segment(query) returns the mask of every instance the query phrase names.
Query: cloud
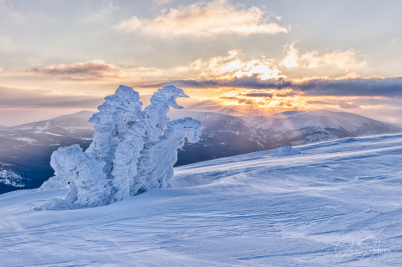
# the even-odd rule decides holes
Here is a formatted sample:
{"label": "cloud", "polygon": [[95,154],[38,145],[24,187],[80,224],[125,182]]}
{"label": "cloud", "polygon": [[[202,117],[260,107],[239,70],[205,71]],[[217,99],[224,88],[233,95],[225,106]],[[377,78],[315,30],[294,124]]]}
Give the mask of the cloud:
{"label": "cloud", "polygon": [[254,101],[250,99],[234,97],[223,96],[218,98],[221,100],[232,100],[238,103],[238,104],[242,104],[251,105],[255,104],[255,101]]}
{"label": "cloud", "polygon": [[266,80],[276,78],[286,78],[271,61],[263,58],[246,61],[240,50],[230,50],[227,56],[220,56],[211,58],[207,60],[198,59],[186,66],[180,66],[169,69],[163,69],[139,67],[135,68],[121,67],[112,64],[108,64],[101,60],[74,63],[69,65],[64,64],[60,64],[47,67],[36,67],[29,69],[12,69],[7,73],[16,74],[35,74],[52,76],[59,80],[72,81],[104,81],[108,80],[119,81],[123,81],[131,83],[139,83],[145,80],[151,81],[154,80],[169,80],[173,78],[182,77],[185,79],[191,78],[198,79],[214,79],[221,80],[255,76],[262,80]]}
{"label": "cloud", "polygon": [[176,68],[176,70],[189,71],[197,71],[197,78],[210,79],[210,78],[219,79],[230,79],[255,76],[262,80],[285,78],[273,63],[273,60],[263,58],[259,59],[254,59],[247,61],[243,60],[243,55],[240,50],[230,50],[227,56],[222,56],[214,57],[206,61],[199,59],[191,63],[189,66]]}
{"label": "cloud", "polygon": [[354,102],[337,101],[332,99],[332,101],[316,100],[308,101],[305,103],[310,104],[315,104],[327,106],[337,106],[342,109],[356,109],[361,108],[359,104],[355,104]]}
{"label": "cloud", "polygon": [[360,106],[352,103],[344,102],[342,103],[340,103],[339,106],[340,108],[347,109],[351,109],[360,108]]}
{"label": "cloud", "polygon": [[366,79],[360,78],[355,79],[333,80],[310,80],[302,83],[292,84],[291,88],[295,90],[303,92],[307,95],[324,96],[376,96],[389,97],[402,96],[402,77],[394,77],[390,78],[370,78]]}
{"label": "cloud", "polygon": [[152,2],[153,2],[160,5],[166,4],[177,0],[152,0]]}
{"label": "cloud", "polygon": [[[144,67],[135,67],[119,66],[107,63],[102,60],[97,60],[67,64],[61,64],[44,67],[33,67],[29,69],[13,69],[3,73],[7,74],[31,74],[49,76],[55,79],[64,81],[115,82],[123,82],[132,86],[149,87],[154,87],[166,84],[170,81],[176,85],[181,86],[198,88],[209,87],[234,87],[266,89],[270,88],[281,89],[285,87],[289,87],[291,83],[304,82],[318,79],[318,77],[305,77],[301,79],[290,79],[278,68],[279,59],[267,59],[263,56],[246,61],[241,50],[230,50],[226,56],[213,57],[205,60],[200,58],[187,65],[183,65],[167,69]],[[293,43],[289,47],[288,56],[279,65],[291,67],[296,65],[310,68],[336,62],[340,66],[353,65],[353,59],[342,61],[338,59],[350,52],[333,52],[316,58],[312,56],[315,52],[307,52],[300,57]],[[349,79],[359,77],[358,73],[354,72],[335,79]],[[309,61],[305,61],[308,55]],[[364,64],[360,62],[355,65]],[[288,71],[286,67],[283,71]]]}
{"label": "cloud", "polygon": [[92,94],[79,94],[59,93],[50,90],[30,89],[24,89],[5,87],[0,86],[0,108],[45,108],[43,107],[51,108],[94,108],[100,105],[103,101],[104,96]]}
{"label": "cloud", "polygon": [[285,50],[287,50],[287,55],[282,61],[279,65],[284,66],[288,68],[298,67],[299,65],[299,51],[294,46],[296,42],[294,42],[290,44],[291,45],[287,44],[285,46]]}
{"label": "cloud", "polygon": [[107,78],[121,78],[121,69],[111,64],[107,64],[103,61],[97,60],[87,62],[81,62],[68,65],[63,64],[55,65],[44,68],[35,67],[27,70],[21,70],[13,69],[9,72],[16,73],[20,72],[29,73],[47,75],[56,76],[63,80],[97,80]]}
{"label": "cloud", "polygon": [[73,63],[69,65],[64,64],[60,64],[47,67],[44,68],[36,67],[29,69],[13,69],[7,72],[13,74],[36,74],[52,76],[60,80],[71,81],[91,81],[114,80],[121,80],[134,79],[141,75],[145,76],[151,74],[155,75],[160,73],[160,70],[153,68],[143,68],[145,67],[131,68],[119,67],[112,64],[108,64],[101,60],[93,60],[95,61]]}
{"label": "cloud", "polygon": [[237,34],[242,35],[287,33],[288,29],[273,22],[268,22],[268,17],[262,9],[256,7],[252,7],[247,9],[241,5],[232,5],[226,0],[216,0],[206,4],[202,2],[177,9],[171,8],[168,13],[163,13],[159,16],[151,20],[138,18],[136,15],[130,19],[121,21],[119,24],[114,26],[114,28],[132,32],[136,31],[167,38],[175,36],[208,37],[223,34]]}
{"label": "cloud", "polygon": [[248,93],[246,94],[242,94],[242,96],[251,97],[266,97],[273,98],[271,97],[275,94],[271,93]]}
{"label": "cloud", "polygon": [[230,80],[193,80],[176,80],[168,82],[153,84],[149,84],[141,85],[141,87],[146,88],[162,87],[168,85],[174,85],[179,87],[198,88],[208,88],[231,87],[241,88],[262,89],[277,89],[288,88],[292,85],[291,81],[281,79],[275,80],[261,80],[257,78],[257,74],[250,77],[234,78]]}
{"label": "cloud", "polygon": [[[240,50],[232,50],[225,56],[214,57],[207,60],[197,59],[188,65],[165,69],[138,67],[121,67],[98,60],[74,63],[69,65],[62,64],[45,67],[34,67],[30,69],[13,69],[2,73],[2,75],[17,74],[42,75],[65,81],[108,81],[122,83],[143,88],[154,88],[172,84],[179,87],[190,88],[237,88],[260,89],[291,89],[296,93],[313,96],[382,96],[387,97],[402,96],[402,77],[378,78],[360,78],[358,74],[354,72],[334,79],[311,77],[299,79],[291,79],[282,73],[275,64],[275,60],[262,58],[258,59],[246,60]],[[320,57],[326,59],[340,53],[334,52]],[[289,90],[285,93],[289,96]]]}
{"label": "cloud", "polygon": [[307,51],[303,54],[300,54],[299,50],[295,46],[296,41],[292,43],[285,45],[285,50],[287,54],[280,64],[282,66],[289,68],[299,67],[310,68],[316,68],[321,67],[327,65],[335,66],[342,69],[349,70],[353,68],[363,67],[368,64],[368,60],[360,60],[357,52],[351,49],[346,51],[342,51],[338,50],[333,52],[322,55],[319,55],[318,51]]}
{"label": "cloud", "polygon": [[247,99],[239,99],[237,100],[239,104],[246,104],[250,105],[254,104],[254,101]]}
{"label": "cloud", "polygon": [[[299,92],[309,96],[350,96],[389,97],[402,96],[402,77],[380,78],[359,78],[338,80],[322,79],[316,79],[299,82],[295,82],[291,80],[283,79],[261,80],[255,75],[251,77],[236,78],[229,80],[176,80],[163,83],[143,85],[142,87],[160,87],[171,84],[181,87],[194,88],[210,88],[229,87],[236,88],[259,89],[275,89],[280,90],[287,89],[291,89],[295,92]],[[287,92],[286,95],[289,96],[293,93]]]}

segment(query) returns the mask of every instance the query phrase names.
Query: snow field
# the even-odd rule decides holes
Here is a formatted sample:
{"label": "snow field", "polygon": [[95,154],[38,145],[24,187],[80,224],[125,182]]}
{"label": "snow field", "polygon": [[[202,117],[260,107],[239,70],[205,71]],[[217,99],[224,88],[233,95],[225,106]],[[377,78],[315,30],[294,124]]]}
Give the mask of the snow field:
{"label": "snow field", "polygon": [[183,166],[175,169],[175,175],[172,183],[174,188],[153,190],[107,206],[75,210],[52,210],[36,211],[32,210],[52,198],[62,198],[67,192],[66,188],[40,192],[36,190],[23,190],[0,195],[0,252],[1,266],[399,266],[402,261],[402,226],[401,195],[402,171],[399,165],[402,158],[402,134],[360,138],[354,138],[296,147],[300,155],[273,157],[274,151],[259,152]]}

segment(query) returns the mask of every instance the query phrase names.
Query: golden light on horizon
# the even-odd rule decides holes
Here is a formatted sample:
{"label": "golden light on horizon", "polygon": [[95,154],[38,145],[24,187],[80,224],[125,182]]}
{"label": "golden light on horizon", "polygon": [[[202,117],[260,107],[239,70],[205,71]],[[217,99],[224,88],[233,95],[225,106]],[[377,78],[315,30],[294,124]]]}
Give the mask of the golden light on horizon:
{"label": "golden light on horizon", "polygon": [[[210,88],[212,89],[204,90],[204,95],[200,97],[199,90],[195,89],[198,93],[192,99],[199,102],[206,101],[211,101],[222,108],[228,108],[251,115],[267,115],[280,112],[299,110],[307,111],[323,109],[330,110],[349,109],[372,109],[374,104],[366,105],[367,101],[372,101],[374,97],[368,97],[332,96],[311,96],[288,89],[276,90],[278,89],[269,89],[265,90],[261,89],[227,88]],[[376,105],[376,108],[380,108],[382,105]]]}

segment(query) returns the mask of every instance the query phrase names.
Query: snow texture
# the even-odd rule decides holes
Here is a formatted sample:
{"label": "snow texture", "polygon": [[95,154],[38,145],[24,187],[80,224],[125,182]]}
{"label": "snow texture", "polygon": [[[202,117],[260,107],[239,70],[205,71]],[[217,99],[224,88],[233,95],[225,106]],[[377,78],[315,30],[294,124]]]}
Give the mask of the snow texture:
{"label": "snow texture", "polygon": [[185,138],[191,143],[198,142],[201,131],[202,125],[199,121],[189,118],[172,121],[167,123],[167,128],[164,132],[164,135],[159,137],[158,142],[146,145],[142,152],[142,156],[140,160],[139,171],[134,180],[135,182],[132,186],[130,191],[131,195],[136,195],[150,190],[156,188],[172,188],[171,181],[173,177],[173,166],[177,161],[177,150],[183,147]]}
{"label": "snow texture", "polygon": [[52,154],[51,165],[55,172],[55,176],[41,186],[40,191],[62,188],[68,184],[70,190],[64,200],[54,199],[43,205],[43,209],[86,208],[107,205],[156,188],[167,188],[172,187],[170,180],[173,176],[173,166],[177,160],[177,150],[183,146],[185,139],[192,143],[197,142],[201,134],[202,124],[198,121],[188,118],[170,121],[167,115],[171,107],[178,109],[183,108],[176,103],[176,97],[187,97],[182,90],[173,86],[167,86],[157,91],[150,100],[151,104],[142,111],[142,105],[138,93],[129,87],[121,85],[114,95],[105,98],[105,103],[98,107],[99,112],[93,115],[89,122],[95,123],[95,132],[93,141],[85,153],[78,145],[62,148]]}
{"label": "snow texture", "polygon": [[[10,185],[16,187],[24,187],[25,185],[23,182],[23,177],[22,177],[16,173],[10,170],[0,169],[0,184]],[[4,166],[7,164],[2,163],[2,166]]]}
{"label": "snow texture", "polygon": [[[69,189],[59,189],[40,192],[36,190],[21,190],[0,195],[0,266],[16,267],[29,266],[192,266],[306,266],[310,267],[355,266],[401,266],[402,258],[402,184],[400,163],[402,159],[402,134],[352,138],[296,147],[303,154],[289,157],[272,157],[272,151],[258,152],[196,163],[175,168],[175,175],[172,181],[174,188],[155,190],[110,205],[88,209],[31,211],[35,207],[41,205],[48,199],[63,197]],[[52,203],[58,208],[63,208],[64,202],[60,201]]]}
{"label": "snow texture", "polygon": [[106,174],[102,171],[105,164],[105,162],[92,158],[89,153],[84,153],[78,144],[68,147],[60,148],[52,154],[51,161],[51,165],[55,172],[55,180],[68,181],[69,186],[69,190],[64,200],[60,199],[52,199],[41,208],[44,209],[59,209],[60,205],[65,208],[80,208],[101,206],[110,203],[110,189],[106,178]]}
{"label": "snow texture", "polygon": [[44,191],[62,188],[67,188],[70,182],[70,178],[68,177],[56,176],[54,176],[50,178],[46,181],[39,187],[38,191]]}
{"label": "snow texture", "polygon": [[287,156],[296,155],[300,154],[300,152],[293,148],[289,146],[281,146],[281,147],[275,150],[273,156],[278,157],[282,157]]}
{"label": "snow texture", "polygon": [[113,165],[114,154],[119,142],[123,140],[130,126],[130,122],[134,122],[141,117],[142,103],[140,100],[139,94],[129,87],[121,85],[116,91],[114,95],[106,97],[104,103],[98,107],[99,112],[92,116],[89,121],[95,123],[94,130],[95,128],[94,139],[90,146],[86,152],[96,159],[106,163],[103,171],[105,172],[107,177],[110,178]]}

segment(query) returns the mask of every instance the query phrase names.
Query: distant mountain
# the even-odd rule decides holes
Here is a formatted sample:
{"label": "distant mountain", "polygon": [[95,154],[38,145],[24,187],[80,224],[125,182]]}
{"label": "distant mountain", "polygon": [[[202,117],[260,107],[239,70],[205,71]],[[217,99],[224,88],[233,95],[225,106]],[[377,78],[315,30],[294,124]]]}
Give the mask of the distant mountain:
{"label": "distant mountain", "polygon": [[[323,111],[312,111],[308,112],[296,111],[280,113],[269,116],[234,116],[219,113],[188,111],[184,110],[169,112],[170,119],[176,119],[186,117],[192,117],[204,123],[200,142],[193,144],[186,143],[182,149],[178,151],[178,166],[218,158],[258,151],[273,149],[285,145],[291,146],[350,137],[402,132],[402,128],[351,113]],[[53,170],[50,166],[50,157],[53,151],[61,147],[77,144],[86,149],[92,141],[93,125],[87,121],[92,116],[93,112],[83,111],[75,114],[62,116],[53,119],[12,127],[0,129],[0,193],[25,188],[36,188],[53,175]],[[232,113],[231,110],[225,110],[226,113]]]}
{"label": "distant mountain", "polygon": [[264,150],[274,149],[284,145],[291,146],[358,136],[373,135],[402,132],[402,128],[354,114],[350,113],[320,110],[307,112],[301,111],[290,111],[269,116],[261,116],[237,117],[216,113],[179,111],[170,113],[171,118],[180,118],[186,116],[192,117],[202,122],[204,127],[200,142],[193,144],[186,144],[178,153],[179,159],[176,166],[217,158]]}
{"label": "distant mountain", "polygon": [[350,137],[385,134],[401,132],[402,128],[386,123],[367,118],[356,114],[343,112],[334,112],[323,110],[317,110],[308,112],[300,111],[293,111],[275,114],[270,116],[251,117],[245,118],[250,127],[263,129],[266,136],[266,141],[271,144],[298,145]]}
{"label": "distant mountain", "polygon": [[92,113],[88,111],[82,111],[76,114],[61,116],[53,119],[11,127],[0,129],[0,193],[11,191],[16,189],[27,188],[36,188],[53,175],[53,171],[49,164],[52,152],[60,147],[71,145],[75,143],[80,144],[82,148],[87,148],[92,140],[93,126],[88,120]]}
{"label": "distant mountain", "polygon": [[203,128],[199,143],[192,144],[186,143],[184,147],[178,151],[178,159],[177,166],[218,158],[270,149],[266,146],[264,130],[252,127],[244,120],[240,118],[224,114],[209,112],[204,112],[180,111],[169,114],[170,118],[175,119],[186,117],[191,117],[203,123]]}

